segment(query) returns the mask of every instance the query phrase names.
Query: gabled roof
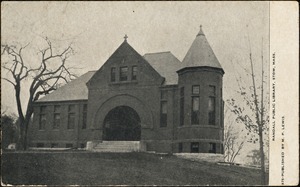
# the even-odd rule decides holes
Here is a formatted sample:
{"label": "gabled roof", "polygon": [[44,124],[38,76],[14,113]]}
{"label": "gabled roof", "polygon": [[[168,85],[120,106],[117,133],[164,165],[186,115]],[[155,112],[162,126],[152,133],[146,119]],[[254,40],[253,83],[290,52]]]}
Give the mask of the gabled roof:
{"label": "gabled roof", "polygon": [[182,65],[180,61],[169,51],[165,52],[151,53],[148,53],[143,56],[149,63],[161,76],[165,77],[165,84],[169,84],[167,85],[173,84],[177,84],[178,82],[178,76],[176,72],[177,70],[181,69]]}
{"label": "gabled roof", "polygon": [[186,55],[183,60],[183,63],[184,67],[198,67],[202,66],[218,68],[222,68],[210,45],[209,44],[202,29],[202,26],[200,26],[200,30],[192,44]]}
{"label": "gabled roof", "polygon": [[125,40],[124,41],[115,51],[108,59],[93,76],[88,83],[88,87],[90,84],[97,83],[97,78],[102,71],[106,65],[106,64],[114,62],[114,61],[120,63],[125,56],[127,58],[125,59],[129,61],[133,58],[137,57],[142,60],[143,65],[152,70],[153,70],[152,75],[158,77],[163,78],[161,74],[144,58],[128,43],[125,37],[124,36]]}
{"label": "gabled roof", "polygon": [[87,100],[88,98],[88,89],[86,85],[86,84],[93,75],[94,75],[95,71],[89,71],[76,79],[59,88],[53,92],[45,96],[37,101],[38,102],[45,102],[60,101],[79,100]]}

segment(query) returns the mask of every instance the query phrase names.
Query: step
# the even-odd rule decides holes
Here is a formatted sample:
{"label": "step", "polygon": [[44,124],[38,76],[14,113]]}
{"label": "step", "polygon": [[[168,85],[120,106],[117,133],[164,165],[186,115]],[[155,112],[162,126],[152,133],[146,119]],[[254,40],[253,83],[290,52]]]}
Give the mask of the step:
{"label": "step", "polygon": [[138,141],[104,141],[100,143],[99,143],[94,147],[93,151],[98,152],[128,152],[139,151],[140,149],[140,142]]}

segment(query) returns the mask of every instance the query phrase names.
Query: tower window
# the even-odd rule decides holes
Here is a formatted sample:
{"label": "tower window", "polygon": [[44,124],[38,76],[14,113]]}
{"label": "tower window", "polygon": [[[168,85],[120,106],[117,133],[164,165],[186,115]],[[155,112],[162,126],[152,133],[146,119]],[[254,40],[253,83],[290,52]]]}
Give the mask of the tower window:
{"label": "tower window", "polygon": [[222,87],[220,90],[220,101],[221,105],[220,118],[221,119],[220,124],[221,127],[224,127],[224,102],[222,98],[223,94]]}
{"label": "tower window", "polygon": [[199,124],[199,104],[200,106],[199,100],[199,96],[193,96],[192,99],[192,111],[191,120],[192,124],[196,125]]}
{"label": "tower window", "polygon": [[200,121],[200,110],[199,112],[200,104],[200,100],[199,96],[200,92],[200,86],[198,85],[193,85],[192,88],[192,105],[191,120],[191,124],[194,125],[198,125]]}
{"label": "tower window", "polygon": [[120,81],[127,81],[128,79],[128,67],[120,67]]}
{"label": "tower window", "polygon": [[209,97],[208,107],[209,117],[209,124],[211,125],[215,125],[215,97]]}
{"label": "tower window", "polygon": [[137,66],[133,66],[132,69],[132,80],[137,80]]}
{"label": "tower window", "polygon": [[224,145],[223,144],[219,144],[221,145],[221,154],[224,154]]}
{"label": "tower window", "polygon": [[216,153],[216,143],[209,143],[209,153]]}
{"label": "tower window", "polygon": [[55,148],[59,147],[58,143],[51,143],[51,148]]}
{"label": "tower window", "polygon": [[116,80],[116,69],[117,68],[113,67],[111,69],[111,82],[115,82]]}
{"label": "tower window", "polygon": [[43,148],[44,147],[44,143],[37,143],[36,146],[38,148]]}
{"label": "tower window", "polygon": [[73,144],[71,143],[67,143],[66,146],[66,148],[73,148]]}
{"label": "tower window", "polygon": [[200,94],[200,86],[198,85],[193,85],[192,88],[192,93],[193,95],[197,95]]}
{"label": "tower window", "polygon": [[199,151],[199,142],[192,142],[191,145],[191,153],[198,153]]}
{"label": "tower window", "polygon": [[183,152],[183,143],[179,143],[178,146],[178,152],[181,153]]}
{"label": "tower window", "polygon": [[208,124],[211,125],[215,125],[215,121],[216,115],[215,116],[216,110],[216,105],[215,107],[216,103],[215,102],[216,90],[215,86],[209,85],[209,91],[208,108]]}
{"label": "tower window", "polygon": [[215,96],[216,94],[216,90],[215,86],[211,85],[209,85],[209,95],[211,96]]}

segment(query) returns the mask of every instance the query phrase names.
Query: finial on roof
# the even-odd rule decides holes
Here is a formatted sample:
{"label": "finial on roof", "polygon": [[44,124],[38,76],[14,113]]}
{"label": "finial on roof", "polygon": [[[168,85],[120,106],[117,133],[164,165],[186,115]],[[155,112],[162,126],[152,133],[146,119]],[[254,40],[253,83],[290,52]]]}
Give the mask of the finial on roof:
{"label": "finial on roof", "polygon": [[126,35],[125,33],[124,40],[127,41],[128,35],[127,37],[127,33]]}
{"label": "finial on roof", "polygon": [[200,25],[200,30],[198,34],[197,35],[197,36],[204,35],[204,33],[202,29],[202,25]]}

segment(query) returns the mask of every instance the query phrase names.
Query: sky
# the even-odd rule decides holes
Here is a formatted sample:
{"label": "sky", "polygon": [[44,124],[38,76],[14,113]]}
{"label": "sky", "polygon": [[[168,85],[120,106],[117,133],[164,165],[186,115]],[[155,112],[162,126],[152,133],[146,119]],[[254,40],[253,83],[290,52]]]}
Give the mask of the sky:
{"label": "sky", "polygon": [[[265,70],[268,74],[269,48],[269,6],[268,2],[166,2],[66,2],[2,2],[1,11],[1,44],[14,44],[23,46],[30,42],[24,59],[32,66],[36,65],[38,61],[37,51],[45,46],[44,37],[49,38],[59,51],[71,43],[76,53],[69,60],[70,65],[77,67],[76,73],[80,75],[91,70],[97,70],[119,46],[124,40],[124,35],[128,34],[128,43],[142,55],[154,52],[171,51],[181,62],[196,36],[201,25],[208,41],[225,72],[223,80],[224,100],[236,96],[237,85],[236,76],[241,76],[242,81],[249,86],[251,80],[248,72],[250,67],[249,54],[251,48],[255,71],[259,72],[261,65],[261,53],[263,53]],[[1,109],[6,108],[11,112],[16,112],[16,105],[12,86],[1,80]],[[24,93],[21,98],[25,106],[28,95]],[[6,72],[1,68],[1,77],[7,76]],[[22,87],[25,91],[28,86],[28,82]],[[257,80],[261,79],[257,76]]]}

